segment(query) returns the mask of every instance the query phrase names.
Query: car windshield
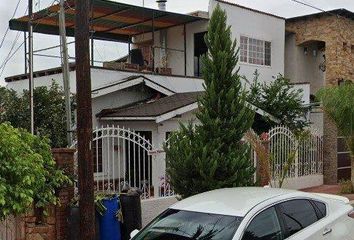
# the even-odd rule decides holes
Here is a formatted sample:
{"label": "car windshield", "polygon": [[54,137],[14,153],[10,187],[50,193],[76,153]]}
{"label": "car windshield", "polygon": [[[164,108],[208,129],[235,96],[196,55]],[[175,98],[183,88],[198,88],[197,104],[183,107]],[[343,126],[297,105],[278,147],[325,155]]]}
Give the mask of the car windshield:
{"label": "car windshield", "polygon": [[242,219],[241,217],[229,216],[222,215],[176,210],[170,209],[162,214],[136,236],[133,240],[190,240],[188,239],[197,240],[231,240],[233,237]]}

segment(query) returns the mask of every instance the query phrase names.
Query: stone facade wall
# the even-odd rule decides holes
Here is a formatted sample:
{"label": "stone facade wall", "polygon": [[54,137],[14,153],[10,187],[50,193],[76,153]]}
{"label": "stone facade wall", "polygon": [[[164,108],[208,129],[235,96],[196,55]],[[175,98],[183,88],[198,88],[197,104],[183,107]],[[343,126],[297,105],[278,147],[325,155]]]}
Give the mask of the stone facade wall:
{"label": "stone facade wall", "polygon": [[[340,80],[349,80],[354,81],[354,21],[343,17],[323,14],[318,16],[310,16],[305,18],[301,18],[293,20],[288,20],[286,23],[286,31],[289,32],[295,33],[296,43],[297,45],[306,46],[307,43],[316,42],[322,42],[325,44],[326,66],[326,76],[323,86],[332,86],[337,85]],[[337,131],[335,126],[328,116],[324,116],[324,184],[336,184],[338,180],[337,175]]]}
{"label": "stone facade wall", "polygon": [[[17,218],[16,221],[17,232],[16,240],[64,240],[68,239],[67,233],[68,231],[68,225],[67,218],[69,213],[68,210],[68,206],[74,195],[74,188],[70,186],[61,189],[58,191],[58,195],[60,202],[60,206],[53,206],[49,207],[47,216],[43,217],[40,211],[32,209],[25,215]],[[64,170],[66,174],[71,175],[74,173],[74,150],[70,149],[55,149],[52,151],[58,167]]]}
{"label": "stone facade wall", "polygon": [[337,85],[339,79],[354,80],[354,21],[341,17],[326,15],[318,17],[310,17],[297,20],[289,20],[286,24],[286,31],[291,32],[296,34],[296,44],[306,46],[306,43],[310,43],[314,41],[324,42],[326,47],[326,66],[327,64],[325,85]]}

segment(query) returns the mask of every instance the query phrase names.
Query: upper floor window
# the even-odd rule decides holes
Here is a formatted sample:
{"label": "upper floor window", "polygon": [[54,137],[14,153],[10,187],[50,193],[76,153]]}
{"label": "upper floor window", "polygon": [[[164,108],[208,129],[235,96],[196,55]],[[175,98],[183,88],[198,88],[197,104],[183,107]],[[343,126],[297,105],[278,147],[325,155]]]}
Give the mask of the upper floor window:
{"label": "upper floor window", "polygon": [[246,63],[254,64],[259,65],[271,66],[271,42],[256,39],[243,36],[241,36],[240,41],[240,61]]}

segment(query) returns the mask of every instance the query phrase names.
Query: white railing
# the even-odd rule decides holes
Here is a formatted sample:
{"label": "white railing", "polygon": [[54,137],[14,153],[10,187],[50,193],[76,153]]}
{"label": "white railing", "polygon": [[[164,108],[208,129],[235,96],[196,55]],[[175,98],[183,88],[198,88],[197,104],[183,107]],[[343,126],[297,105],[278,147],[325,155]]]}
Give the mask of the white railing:
{"label": "white railing", "polygon": [[[285,173],[285,168],[288,167],[289,169],[286,174],[287,179],[296,179],[313,176],[321,176],[323,173],[323,140],[321,135],[316,131],[312,130],[308,130],[301,134],[297,135],[291,132],[289,128],[281,126],[272,128],[269,132],[269,148],[271,159],[271,171],[273,180],[278,178]],[[301,188],[301,183],[297,183]]]}

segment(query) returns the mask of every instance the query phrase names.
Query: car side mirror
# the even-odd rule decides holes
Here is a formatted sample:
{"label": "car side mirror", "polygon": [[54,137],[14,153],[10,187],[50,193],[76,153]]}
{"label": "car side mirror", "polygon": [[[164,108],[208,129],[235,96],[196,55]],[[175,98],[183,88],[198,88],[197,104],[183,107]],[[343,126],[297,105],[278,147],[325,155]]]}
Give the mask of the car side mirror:
{"label": "car side mirror", "polygon": [[140,231],[136,229],[134,230],[130,233],[130,237],[131,239],[135,237],[139,232]]}

